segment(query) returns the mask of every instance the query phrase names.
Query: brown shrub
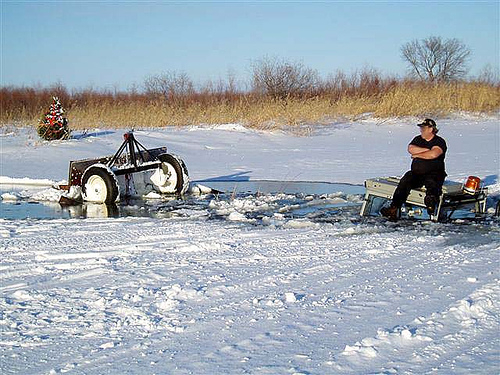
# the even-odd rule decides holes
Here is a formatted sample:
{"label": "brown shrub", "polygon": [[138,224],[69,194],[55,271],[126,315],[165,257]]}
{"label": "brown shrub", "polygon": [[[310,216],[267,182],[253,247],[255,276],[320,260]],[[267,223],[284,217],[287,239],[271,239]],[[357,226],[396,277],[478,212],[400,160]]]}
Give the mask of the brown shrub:
{"label": "brown shrub", "polygon": [[500,84],[481,81],[446,83],[428,83],[412,80],[400,80],[382,77],[377,71],[366,68],[349,76],[342,72],[338,72],[308,91],[296,96],[274,97],[261,93],[238,90],[233,84],[223,81],[207,84],[197,90],[183,78],[188,90],[176,95],[170,92],[168,96],[160,96],[132,90],[124,92],[99,91],[91,89],[70,92],[61,84],[48,87],[0,87],[0,125],[15,124],[36,126],[42,112],[50,103],[53,96],[58,96],[65,107],[70,129],[111,128],[137,128],[201,124],[240,123],[256,128],[301,128],[308,124],[325,123],[339,117],[355,118],[360,115],[370,113],[382,118],[393,117],[431,115],[442,115],[460,111],[490,113],[500,109]]}

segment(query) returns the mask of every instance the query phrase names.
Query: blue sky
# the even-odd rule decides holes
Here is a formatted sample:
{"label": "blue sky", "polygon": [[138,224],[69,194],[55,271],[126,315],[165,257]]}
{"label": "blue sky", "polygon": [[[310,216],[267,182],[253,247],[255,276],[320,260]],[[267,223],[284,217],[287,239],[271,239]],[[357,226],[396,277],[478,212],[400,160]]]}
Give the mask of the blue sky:
{"label": "blue sky", "polygon": [[197,83],[226,78],[229,71],[241,80],[248,80],[251,74],[251,63],[265,56],[270,56],[298,62],[317,70],[324,77],[338,70],[349,72],[368,66],[390,75],[405,75],[405,65],[400,56],[400,47],[408,41],[434,36],[459,39],[472,50],[471,74],[477,74],[486,64],[499,67],[499,1],[405,1],[395,2],[373,1],[236,1],[202,2],[136,1],[19,1],[1,0],[1,85],[45,86],[59,82],[70,88],[117,88],[124,90],[134,84],[141,86],[147,76],[171,71],[185,72]]}

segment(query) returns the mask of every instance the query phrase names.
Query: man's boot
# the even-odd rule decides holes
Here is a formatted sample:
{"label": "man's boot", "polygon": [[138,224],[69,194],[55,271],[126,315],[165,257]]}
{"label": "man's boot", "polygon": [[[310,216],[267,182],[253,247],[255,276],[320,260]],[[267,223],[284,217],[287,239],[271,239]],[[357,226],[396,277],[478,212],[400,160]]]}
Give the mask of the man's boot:
{"label": "man's boot", "polygon": [[389,207],[383,207],[380,211],[381,215],[389,219],[394,221],[398,220],[398,219],[400,215],[400,211],[399,207],[395,206],[391,204]]}
{"label": "man's boot", "polygon": [[436,203],[437,201],[435,197],[431,195],[424,197],[424,202],[426,206],[427,212],[429,215],[430,216],[434,215],[436,208]]}

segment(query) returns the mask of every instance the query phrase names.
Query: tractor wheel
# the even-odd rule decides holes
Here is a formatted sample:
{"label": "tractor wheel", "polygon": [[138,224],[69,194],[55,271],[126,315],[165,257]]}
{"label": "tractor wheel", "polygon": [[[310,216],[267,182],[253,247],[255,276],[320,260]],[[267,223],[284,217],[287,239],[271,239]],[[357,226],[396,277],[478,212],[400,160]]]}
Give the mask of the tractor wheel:
{"label": "tractor wheel", "polygon": [[118,196],[118,188],[114,176],[112,176],[110,172],[105,169],[97,167],[90,167],[84,174],[82,181],[82,191],[84,200],[92,202],[111,204],[115,202]]}
{"label": "tractor wheel", "polygon": [[166,177],[167,183],[158,187],[162,193],[183,195],[187,191],[189,184],[188,171],[183,161],[177,156],[170,154],[162,154],[157,157],[162,163],[160,170],[162,174]]}

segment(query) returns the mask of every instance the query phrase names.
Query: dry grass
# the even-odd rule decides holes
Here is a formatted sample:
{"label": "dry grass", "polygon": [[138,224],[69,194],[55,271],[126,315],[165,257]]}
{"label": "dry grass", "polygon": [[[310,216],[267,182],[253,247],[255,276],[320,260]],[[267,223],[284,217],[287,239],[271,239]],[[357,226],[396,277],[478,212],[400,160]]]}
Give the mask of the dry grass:
{"label": "dry grass", "polygon": [[494,86],[478,83],[454,83],[450,84],[424,85],[422,84],[406,84],[396,87],[381,98],[374,112],[379,117],[401,116],[430,114],[443,115],[459,111],[489,113],[500,109],[500,88]]}
{"label": "dry grass", "polygon": [[37,125],[39,117],[50,106],[52,94],[59,96],[66,112],[72,130],[99,128],[138,128],[211,124],[240,123],[251,128],[301,130],[304,124],[326,123],[338,118],[354,118],[362,114],[372,113],[379,118],[410,116],[444,115],[459,111],[489,113],[496,111],[500,108],[500,86],[476,82],[467,82],[447,84],[431,84],[404,81],[381,86],[366,87],[362,85],[350,87],[348,91],[334,90],[321,90],[303,97],[291,97],[281,100],[250,93],[197,93],[192,95],[168,100],[149,97],[145,94],[127,93],[104,93],[89,91],[70,94],[62,86],[46,89],[21,88],[1,88],[0,93],[1,110],[0,125],[10,124]]}

